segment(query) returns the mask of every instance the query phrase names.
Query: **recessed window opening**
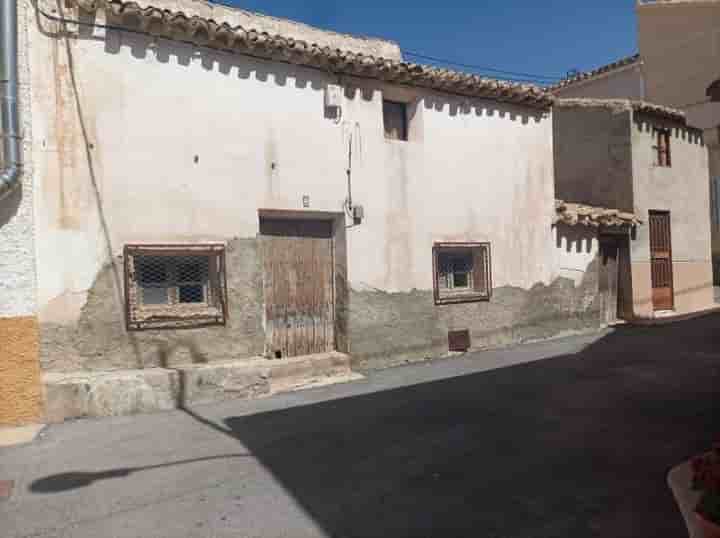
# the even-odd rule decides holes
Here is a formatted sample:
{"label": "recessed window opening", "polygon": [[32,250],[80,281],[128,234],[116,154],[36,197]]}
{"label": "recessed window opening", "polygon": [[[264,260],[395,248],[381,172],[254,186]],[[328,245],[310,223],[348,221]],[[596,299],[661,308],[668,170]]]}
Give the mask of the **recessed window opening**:
{"label": "recessed window opening", "polygon": [[435,304],[441,304],[490,300],[492,287],[491,276],[490,243],[439,243],[434,246],[433,253],[435,271],[434,279]]}
{"label": "recessed window opening", "polygon": [[386,139],[404,141],[408,141],[408,123],[407,104],[405,103],[387,100],[383,100],[383,119],[385,135]]}
{"label": "recessed window opening", "polygon": [[202,324],[224,324],[227,310],[224,251],[223,246],[128,246],[125,251],[126,301],[128,326],[132,329],[173,327],[174,325],[191,326],[195,322]]}
{"label": "recessed window opening", "polygon": [[656,165],[660,167],[671,167],[671,129],[665,129],[655,128],[654,132],[656,143],[655,147],[656,153]]}

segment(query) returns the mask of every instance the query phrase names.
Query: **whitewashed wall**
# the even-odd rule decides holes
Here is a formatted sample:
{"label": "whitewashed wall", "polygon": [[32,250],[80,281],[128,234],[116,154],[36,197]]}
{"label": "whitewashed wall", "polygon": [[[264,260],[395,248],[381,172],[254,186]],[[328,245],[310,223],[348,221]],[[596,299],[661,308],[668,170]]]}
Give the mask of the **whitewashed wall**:
{"label": "whitewashed wall", "polygon": [[[301,209],[303,196],[310,196],[310,209],[340,211],[347,193],[346,178],[349,139],[352,134],[354,151],[353,200],[365,207],[366,222],[348,232],[350,279],[354,287],[398,291],[432,288],[431,248],[434,240],[492,241],[494,285],[528,288],[539,282],[548,283],[558,275],[551,220],[553,209],[552,125],[549,116],[490,101],[473,101],[420,90],[391,88],[372,81],[335,77],[316,70],[216,52],[164,40],[155,43],[142,36],[98,30],[67,41],[52,36],[57,27],[42,20],[32,34],[34,150],[38,181],[36,195],[39,296],[43,321],[70,322],[76,319],[99,270],[128,241],[193,241],[253,237],[258,233],[258,208]],[[382,124],[382,97],[412,99],[416,104],[409,142],[385,141]],[[347,89],[341,118],[328,117],[323,102],[325,84],[341,82]],[[68,68],[68,49],[74,70]]]}

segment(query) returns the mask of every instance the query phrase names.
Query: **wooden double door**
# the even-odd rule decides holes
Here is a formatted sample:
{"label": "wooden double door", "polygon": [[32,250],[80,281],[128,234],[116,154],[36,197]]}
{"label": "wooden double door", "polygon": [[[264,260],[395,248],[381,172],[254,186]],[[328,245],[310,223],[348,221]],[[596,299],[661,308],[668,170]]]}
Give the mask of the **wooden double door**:
{"label": "wooden double door", "polygon": [[333,221],[280,218],[260,218],[260,229],[262,248],[266,334],[266,356],[277,359],[335,351],[335,310]]}
{"label": "wooden double door", "polygon": [[632,303],[631,293],[629,247],[628,236],[624,234],[608,235],[599,236],[600,255],[599,280],[599,288],[601,304],[601,314],[603,322],[609,324],[629,316]]}
{"label": "wooden double door", "polygon": [[670,212],[664,211],[650,211],[649,216],[650,254],[652,290],[652,299],[654,310],[672,310],[674,306],[674,295],[671,226]]}

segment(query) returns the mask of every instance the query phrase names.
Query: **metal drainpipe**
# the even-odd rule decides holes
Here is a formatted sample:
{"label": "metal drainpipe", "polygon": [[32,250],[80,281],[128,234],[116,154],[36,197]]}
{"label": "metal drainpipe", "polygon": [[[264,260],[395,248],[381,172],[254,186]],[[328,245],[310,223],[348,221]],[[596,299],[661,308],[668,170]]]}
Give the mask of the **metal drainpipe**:
{"label": "metal drainpipe", "polygon": [[21,173],[21,147],[18,111],[17,21],[17,0],[0,0],[0,138],[2,138],[2,156],[4,164],[0,170],[0,200],[4,198],[18,186]]}

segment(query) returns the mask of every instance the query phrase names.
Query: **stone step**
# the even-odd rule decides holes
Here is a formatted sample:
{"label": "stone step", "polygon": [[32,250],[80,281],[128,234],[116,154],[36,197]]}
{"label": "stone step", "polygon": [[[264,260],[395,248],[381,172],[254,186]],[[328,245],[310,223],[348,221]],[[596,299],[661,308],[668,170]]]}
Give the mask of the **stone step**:
{"label": "stone step", "polygon": [[363,377],[351,371],[349,355],[335,352],[280,360],[258,358],[182,366],[172,369],[155,368],[142,370],[125,370],[96,372],[84,371],[64,373],[46,373],[43,377],[46,400],[46,422],[57,423],[76,418],[120,416],[171,410],[180,407],[238,399],[260,398],[301,388],[349,381]]}

